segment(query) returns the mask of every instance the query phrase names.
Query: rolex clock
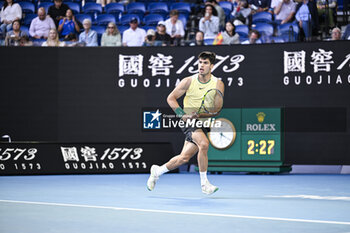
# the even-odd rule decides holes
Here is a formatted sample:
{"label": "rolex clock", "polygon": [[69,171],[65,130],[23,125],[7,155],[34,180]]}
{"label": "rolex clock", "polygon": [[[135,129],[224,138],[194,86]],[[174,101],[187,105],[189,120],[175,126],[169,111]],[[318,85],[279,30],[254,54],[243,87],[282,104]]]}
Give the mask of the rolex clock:
{"label": "rolex clock", "polygon": [[[224,150],[227,149],[232,146],[236,138],[236,130],[234,126],[231,121],[225,118],[219,118],[215,120],[215,122],[210,129],[210,133],[209,131],[208,136],[210,142],[213,147],[220,150]],[[220,122],[219,124],[217,123]]]}

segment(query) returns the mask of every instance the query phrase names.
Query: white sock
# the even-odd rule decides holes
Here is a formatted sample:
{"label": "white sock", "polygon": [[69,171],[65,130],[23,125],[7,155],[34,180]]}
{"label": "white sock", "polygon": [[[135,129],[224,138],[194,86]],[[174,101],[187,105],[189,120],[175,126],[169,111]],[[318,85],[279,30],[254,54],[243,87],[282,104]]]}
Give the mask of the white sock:
{"label": "white sock", "polygon": [[161,166],[160,166],[156,173],[157,173],[157,176],[160,176],[169,171],[166,166],[165,164]]}
{"label": "white sock", "polygon": [[201,185],[204,185],[206,183],[207,179],[207,171],[203,172],[199,172],[200,174]]}

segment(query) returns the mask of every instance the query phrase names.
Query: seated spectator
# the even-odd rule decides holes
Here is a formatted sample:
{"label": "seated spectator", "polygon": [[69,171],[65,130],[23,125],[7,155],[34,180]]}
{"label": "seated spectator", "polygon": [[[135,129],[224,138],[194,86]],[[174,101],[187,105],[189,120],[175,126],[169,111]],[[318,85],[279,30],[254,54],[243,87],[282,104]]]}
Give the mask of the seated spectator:
{"label": "seated spectator", "polygon": [[20,44],[20,39],[24,36],[28,36],[27,33],[20,30],[21,25],[20,20],[14,20],[12,23],[12,31],[9,31],[6,35],[5,42],[5,46],[19,46]]}
{"label": "seated spectator", "polygon": [[33,19],[30,26],[29,31],[30,36],[36,39],[47,39],[49,34],[50,29],[56,29],[54,22],[51,17],[46,15],[46,12],[44,7],[40,7],[38,10],[38,17],[37,17]]}
{"label": "seated spectator", "polygon": [[342,36],[342,39],[345,40],[350,40],[350,25],[349,23],[346,27],[346,28]]}
{"label": "seated spectator", "polygon": [[59,38],[58,33],[56,29],[50,29],[49,34],[47,41],[46,41],[41,45],[44,47],[63,47],[65,46],[65,42],[61,41],[59,41]]}
{"label": "seated spectator", "polygon": [[219,18],[219,24],[220,28],[224,28],[225,26],[226,16],[225,12],[222,7],[218,4],[216,0],[208,0],[204,3],[207,4],[213,5],[216,10],[218,15],[217,15]]}
{"label": "seated spectator", "polygon": [[58,28],[60,20],[66,17],[66,13],[69,8],[68,5],[64,4],[62,0],[54,0],[54,4],[49,7],[48,11],[48,15],[54,20],[56,27],[57,28]]}
{"label": "seated spectator", "polygon": [[29,46],[33,46],[33,42],[29,40],[29,36],[25,35],[21,37],[20,40],[20,46],[25,46],[23,47]]}
{"label": "seated spectator", "polygon": [[235,32],[235,25],[230,21],[229,21],[226,23],[225,30],[222,34],[223,38],[222,44],[228,44],[226,45],[236,44],[240,44],[240,38],[238,34],[238,33]]}
{"label": "seated spectator", "polygon": [[114,0],[96,0],[96,3],[101,4],[102,7],[104,7],[108,4],[113,2],[117,2]]}
{"label": "seated spectator", "polygon": [[169,34],[167,32],[166,34],[166,29],[165,22],[163,21],[159,21],[157,25],[157,30],[155,34],[155,39],[159,44],[163,46],[167,46],[171,44],[171,38]]}
{"label": "seated spectator", "polygon": [[123,44],[123,46],[142,46],[144,42],[146,36],[146,32],[145,30],[138,27],[138,22],[137,18],[133,17],[129,22],[130,28],[124,31],[122,40]]}
{"label": "seated spectator", "polygon": [[231,14],[234,18],[234,25],[243,25],[241,24],[249,25],[250,23],[250,17],[252,13],[251,7],[250,9],[247,0],[241,0],[238,5],[233,11]]}
{"label": "seated spectator", "polygon": [[108,23],[106,31],[103,33],[101,42],[101,46],[120,46],[122,45],[121,40],[121,35],[119,30],[114,22],[109,22],[111,23]]}
{"label": "seated spectator", "polygon": [[58,32],[60,33],[60,37],[65,38],[66,38],[71,34],[75,34],[80,32],[80,28],[77,21],[76,21],[72,10],[70,9],[68,9],[66,13],[66,17],[60,20],[58,28]]}
{"label": "seated spectator", "polygon": [[90,19],[84,19],[83,22],[84,31],[79,35],[79,42],[81,43],[85,43],[85,46],[90,47],[94,46],[98,46],[98,40],[97,32],[93,30],[91,30],[91,26],[92,24]]}
{"label": "seated spectator", "polygon": [[261,44],[261,41],[259,40],[260,36],[260,34],[257,30],[253,29],[251,31],[250,29],[248,36],[248,40],[242,42],[241,44]]}
{"label": "seated spectator", "polygon": [[148,29],[147,32],[144,43],[143,42],[143,46],[149,47],[150,46],[158,46],[156,40],[155,41],[156,37],[156,32],[152,29]]}
{"label": "seated spectator", "polygon": [[297,5],[296,9],[296,13],[295,17],[298,23],[304,34],[306,40],[311,40],[312,36],[317,34],[318,30],[318,14],[316,5],[315,0],[303,0]]}
{"label": "seated spectator", "polygon": [[326,27],[330,27],[331,28],[335,27],[334,19],[334,15],[333,15],[336,10],[337,2],[337,0],[317,0],[317,7],[318,15],[326,17],[328,14],[328,19],[325,19],[325,24],[327,23]]}
{"label": "seated spectator", "polygon": [[217,14],[215,8],[211,5],[206,5],[205,8],[205,12],[204,17],[201,18],[199,22],[199,30],[203,32],[204,34],[204,39],[211,39],[215,38],[219,31],[219,18],[216,16],[215,15]]}
{"label": "seated spectator", "polygon": [[273,10],[275,17],[275,21],[279,24],[284,24],[292,21],[294,17],[296,8],[296,2],[295,4],[293,0],[272,0],[271,4],[271,8],[273,8]]}
{"label": "seated spectator", "polygon": [[170,18],[165,21],[166,33],[170,35],[172,39],[171,44],[174,45],[180,45],[181,43],[181,41],[184,37],[185,33],[184,26],[181,20],[178,19],[179,15],[179,12],[176,10],[171,10],[169,14]]}
{"label": "seated spectator", "polygon": [[250,8],[254,11],[252,12],[253,14],[257,12],[268,11],[270,8],[271,4],[271,0],[248,0],[248,2],[250,6]]}
{"label": "seated spectator", "polygon": [[3,3],[3,7],[1,9],[0,15],[1,23],[0,28],[0,32],[3,38],[5,37],[6,33],[12,29],[12,22],[16,20],[20,20],[22,17],[22,10],[19,4],[14,2],[13,0],[7,0]]}
{"label": "seated spectator", "polygon": [[332,39],[333,41],[337,40],[341,40],[341,30],[337,27],[335,27],[332,31]]}
{"label": "seated spectator", "polygon": [[197,31],[195,37],[195,41],[192,42],[188,45],[193,46],[202,46],[206,45],[204,43],[204,33],[201,31]]}

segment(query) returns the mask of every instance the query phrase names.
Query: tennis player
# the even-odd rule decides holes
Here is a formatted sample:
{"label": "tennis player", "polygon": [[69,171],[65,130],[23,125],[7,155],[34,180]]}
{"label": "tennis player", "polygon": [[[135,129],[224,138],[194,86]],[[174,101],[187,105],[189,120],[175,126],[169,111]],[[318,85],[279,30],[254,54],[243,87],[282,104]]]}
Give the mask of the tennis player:
{"label": "tennis player", "polygon": [[[216,116],[205,113],[198,114],[194,109],[200,109],[202,99],[206,92],[211,89],[217,89],[224,93],[224,85],[222,81],[212,75],[211,71],[215,63],[216,53],[206,51],[199,54],[198,73],[192,76],[183,79],[168,96],[167,101],[170,106],[178,116],[182,117],[182,120],[195,119],[202,119],[203,117]],[[217,191],[218,188],[210,183],[207,178],[208,158],[207,154],[209,145],[209,142],[202,128],[191,127],[182,129],[185,135],[185,140],[183,148],[180,154],[175,156],[162,166],[152,165],[150,172],[150,176],[147,182],[147,188],[151,191],[154,189],[156,182],[161,175],[186,163],[198,152],[197,158],[198,162],[202,192],[206,194],[211,194]],[[185,94],[183,102],[184,109],[181,108],[177,100]]]}

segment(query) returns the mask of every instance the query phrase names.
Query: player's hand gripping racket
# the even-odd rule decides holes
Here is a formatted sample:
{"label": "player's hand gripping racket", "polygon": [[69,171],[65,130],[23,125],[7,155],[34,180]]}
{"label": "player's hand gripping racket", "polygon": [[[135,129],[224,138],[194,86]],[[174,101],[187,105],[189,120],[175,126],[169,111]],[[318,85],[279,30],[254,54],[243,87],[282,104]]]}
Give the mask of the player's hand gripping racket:
{"label": "player's hand gripping racket", "polygon": [[202,98],[201,106],[200,107],[197,112],[197,116],[200,117],[208,117],[215,116],[219,114],[223,106],[223,95],[221,91],[217,89],[209,89]]}

